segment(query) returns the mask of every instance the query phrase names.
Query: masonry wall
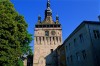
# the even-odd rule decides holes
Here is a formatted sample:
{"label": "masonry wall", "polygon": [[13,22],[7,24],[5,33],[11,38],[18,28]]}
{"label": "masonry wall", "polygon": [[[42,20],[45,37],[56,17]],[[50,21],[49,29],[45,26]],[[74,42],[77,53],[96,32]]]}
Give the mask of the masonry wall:
{"label": "masonry wall", "polygon": [[[95,65],[94,63],[95,66],[100,66],[100,24],[95,25],[93,24],[89,25],[87,25],[90,30],[91,41],[93,48],[92,46],[93,52],[93,56]],[[94,32],[94,31],[98,31],[98,35],[95,33]]]}
{"label": "masonry wall", "polygon": [[[65,45],[66,51],[66,55],[67,63],[66,61],[67,65],[68,66],[94,66],[93,55],[92,46],[89,32],[88,27],[85,25],[83,25],[79,28],[78,28],[76,32],[70,37],[68,41],[67,40],[65,44],[66,46]],[[80,38],[81,36],[81,40]]]}
{"label": "masonry wall", "polygon": [[[54,51],[58,46],[62,44],[62,32],[61,28],[35,28],[34,41],[34,55],[33,66],[50,66],[48,64],[52,63],[50,62],[51,56],[51,54],[49,54],[53,51],[52,50]],[[45,36],[45,31],[49,31],[49,36]],[[55,31],[56,33],[54,36],[53,34],[52,36],[51,31]],[[48,58],[45,57],[49,56],[48,57]]]}

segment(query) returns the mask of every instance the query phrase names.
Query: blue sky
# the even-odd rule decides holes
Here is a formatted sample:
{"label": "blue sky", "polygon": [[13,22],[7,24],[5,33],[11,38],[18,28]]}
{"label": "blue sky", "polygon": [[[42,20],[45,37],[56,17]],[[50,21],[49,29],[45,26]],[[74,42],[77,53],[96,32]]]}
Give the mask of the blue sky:
{"label": "blue sky", "polygon": [[[51,8],[53,12],[53,17],[54,21],[57,13],[59,15],[60,23],[62,24],[63,38],[63,42],[72,32],[81,22],[85,20],[94,21],[98,21],[98,15],[100,15],[100,0],[50,0],[51,4]],[[42,18],[43,21],[44,17],[44,12],[46,8],[46,4],[47,0],[11,0],[12,4],[13,3],[15,8],[18,13],[24,16],[26,21],[28,24],[28,28],[29,34],[30,32],[33,36],[34,34],[34,26],[37,22],[37,18],[39,14]],[[30,47],[31,45],[33,50],[34,44],[33,40],[30,44]]]}

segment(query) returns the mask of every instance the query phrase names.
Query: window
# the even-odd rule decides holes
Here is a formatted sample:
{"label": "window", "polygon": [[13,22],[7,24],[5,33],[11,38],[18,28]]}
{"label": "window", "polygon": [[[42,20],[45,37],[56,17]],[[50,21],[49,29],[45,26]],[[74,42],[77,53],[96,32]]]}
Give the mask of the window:
{"label": "window", "polygon": [[50,27],[53,27],[53,25],[50,25]]}
{"label": "window", "polygon": [[83,35],[81,34],[79,35],[80,41],[81,42],[85,41],[83,39]]}
{"label": "window", "polygon": [[54,25],[54,27],[57,27],[57,25]]}
{"label": "window", "polygon": [[36,40],[37,42],[37,38],[36,36]]}
{"label": "window", "polygon": [[71,54],[70,59],[70,61],[73,62],[73,59]]}
{"label": "window", "polygon": [[58,37],[60,42],[61,42],[61,37]]}
{"label": "window", "polygon": [[76,54],[77,61],[80,61],[80,57],[78,51]]}
{"label": "window", "polygon": [[39,40],[41,44],[41,37],[39,37]]}
{"label": "window", "polygon": [[43,25],[43,28],[47,26],[45,25]]}
{"label": "window", "polygon": [[74,45],[76,45],[76,39],[74,39]]}
{"label": "window", "polygon": [[44,38],[43,36],[43,40],[44,42]]}
{"label": "window", "polygon": [[60,25],[57,26],[60,27]]}
{"label": "window", "polygon": [[36,28],[38,28],[38,25],[35,25]]}
{"label": "window", "polygon": [[95,39],[99,39],[100,37],[99,31],[97,30],[93,30]]}
{"label": "window", "polygon": [[50,36],[50,40],[51,42],[51,38]]}
{"label": "window", "polygon": [[55,37],[53,37],[54,45],[55,43]]}
{"label": "window", "polygon": [[56,37],[57,43],[58,41],[58,37]]}
{"label": "window", "polygon": [[53,36],[53,40],[54,42],[54,38]]}
{"label": "window", "polygon": [[83,59],[86,59],[86,51],[84,49],[82,52]]}
{"label": "window", "polygon": [[69,51],[70,49],[70,42],[69,44]]}

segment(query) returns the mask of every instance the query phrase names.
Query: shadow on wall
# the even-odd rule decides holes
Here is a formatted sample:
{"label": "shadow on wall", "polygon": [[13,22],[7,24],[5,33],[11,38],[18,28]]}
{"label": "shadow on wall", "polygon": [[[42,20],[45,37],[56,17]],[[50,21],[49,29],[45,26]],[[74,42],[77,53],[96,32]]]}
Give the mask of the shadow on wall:
{"label": "shadow on wall", "polygon": [[51,49],[51,53],[45,57],[46,62],[46,66],[58,66],[58,59],[57,50],[52,51]]}

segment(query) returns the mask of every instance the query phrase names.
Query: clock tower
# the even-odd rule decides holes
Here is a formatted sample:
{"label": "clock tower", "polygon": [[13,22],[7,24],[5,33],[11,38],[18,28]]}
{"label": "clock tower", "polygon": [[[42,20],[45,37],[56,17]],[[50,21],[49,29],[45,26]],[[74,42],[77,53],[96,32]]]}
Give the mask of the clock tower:
{"label": "clock tower", "polygon": [[52,11],[50,7],[50,0],[48,0],[47,3],[47,7],[45,11],[45,17],[43,21],[41,21],[41,17],[39,15],[38,17],[38,21],[36,25],[35,24],[34,39],[34,55],[33,62],[33,66],[50,66],[48,65],[49,61],[49,58],[47,62],[45,58],[47,57],[45,56],[47,56],[52,52],[60,45],[62,44],[62,31],[61,24],[59,22],[59,18],[60,17],[56,16],[56,20],[55,22],[52,18]]}

